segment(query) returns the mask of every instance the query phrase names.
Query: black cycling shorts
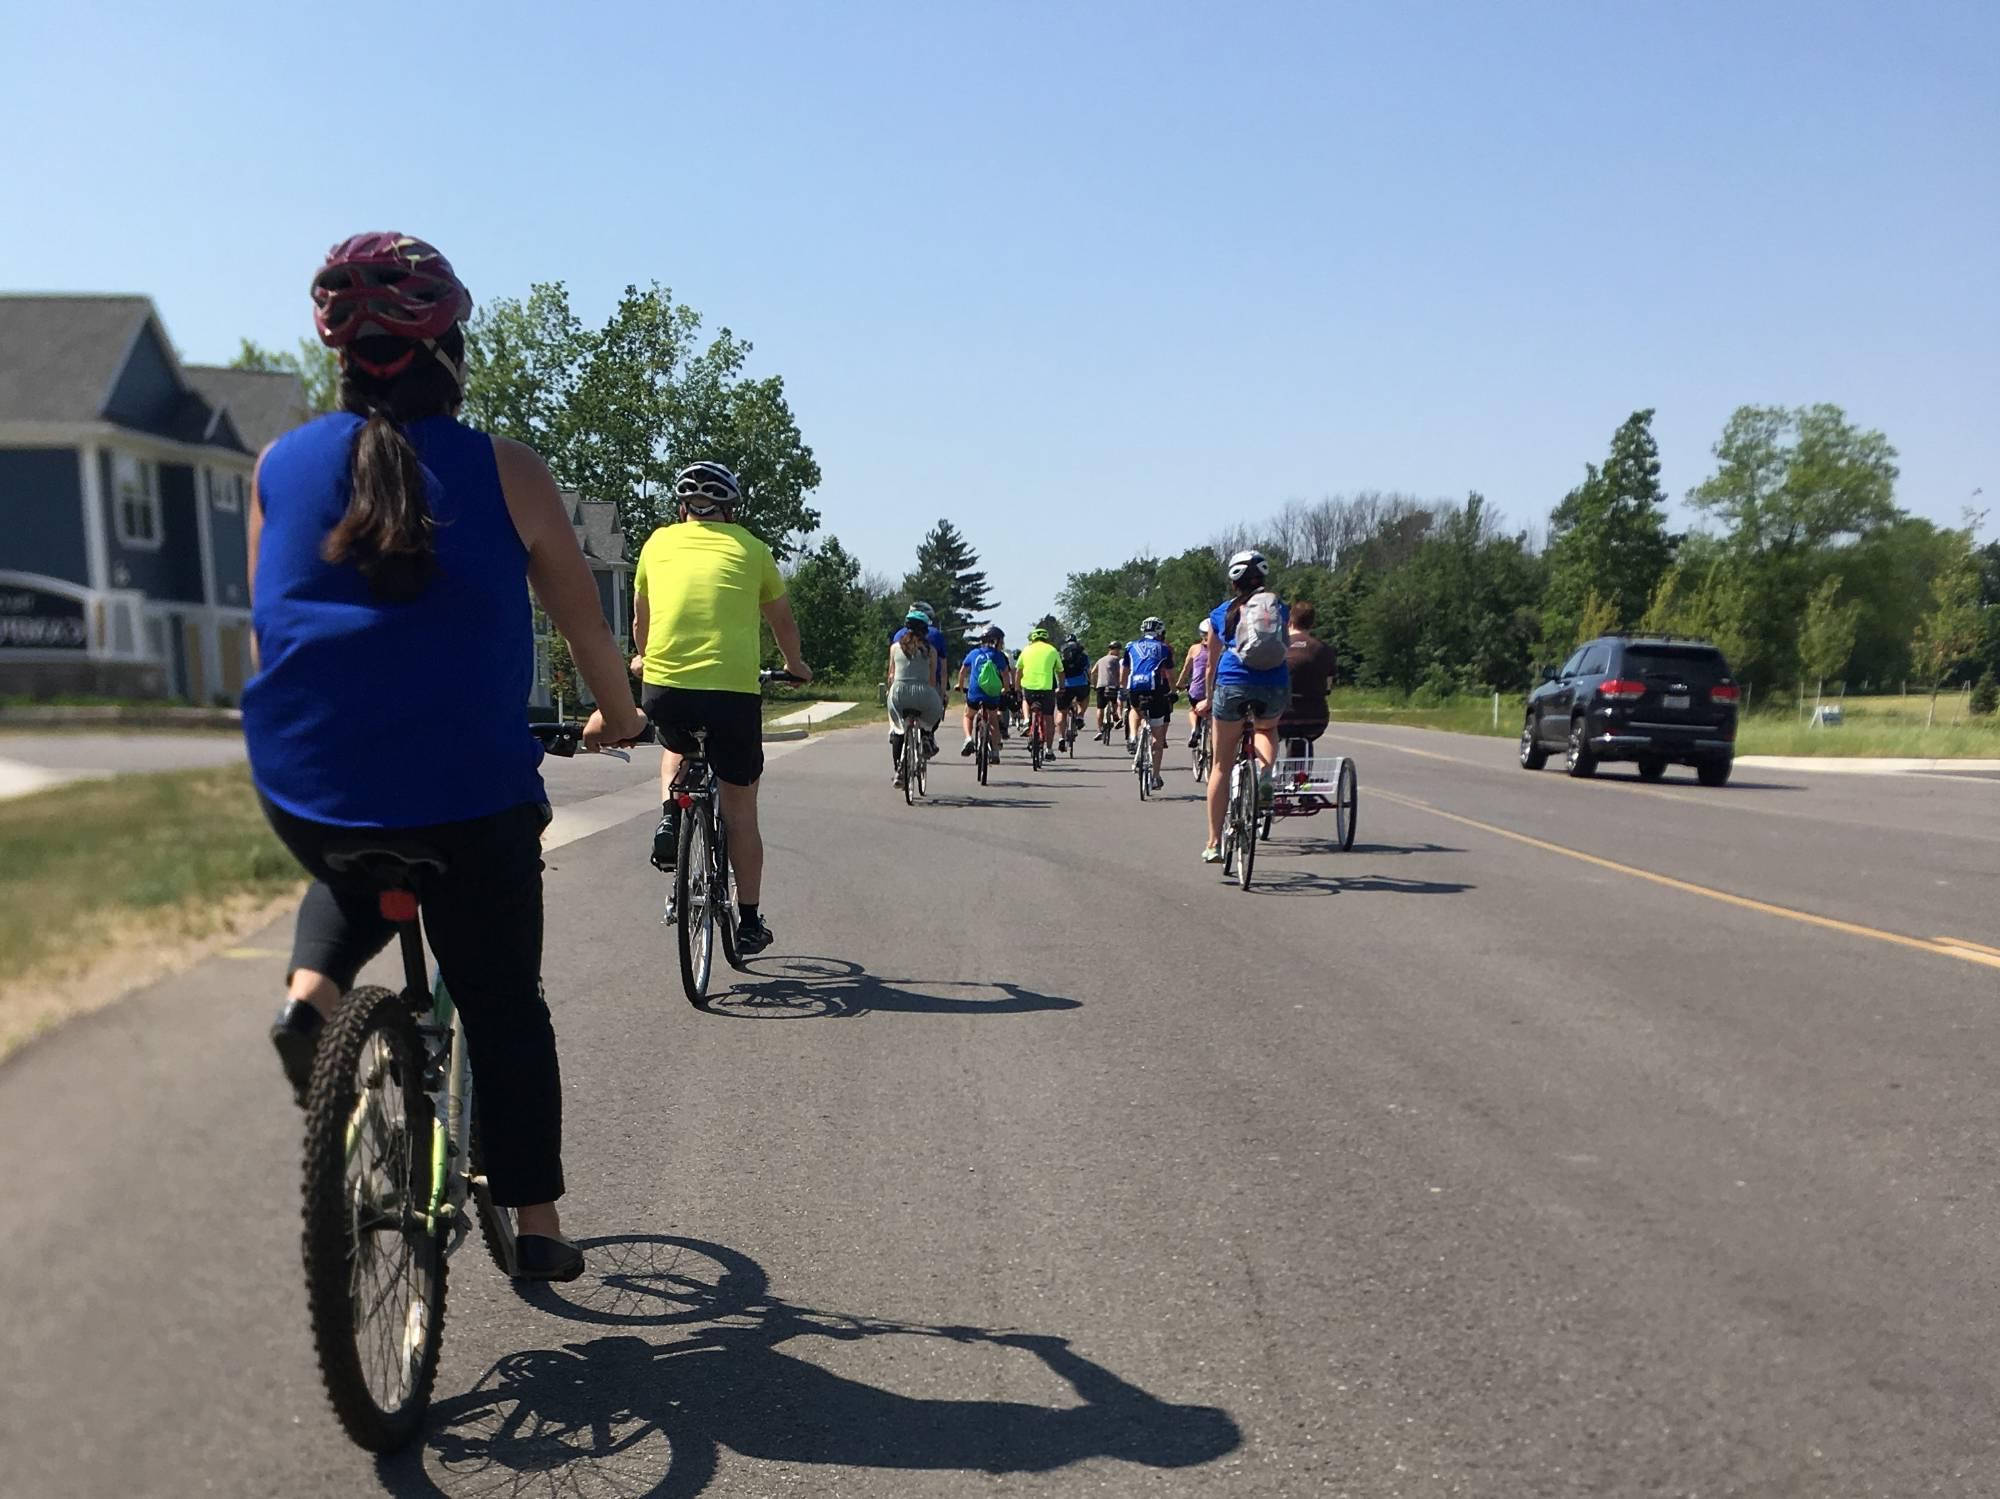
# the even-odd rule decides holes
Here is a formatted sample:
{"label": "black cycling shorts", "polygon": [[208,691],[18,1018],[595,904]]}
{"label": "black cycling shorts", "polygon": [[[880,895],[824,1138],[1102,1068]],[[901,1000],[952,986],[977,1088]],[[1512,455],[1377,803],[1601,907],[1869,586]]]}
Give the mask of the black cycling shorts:
{"label": "black cycling shorts", "polygon": [[1130,703],[1131,709],[1140,712],[1148,723],[1157,724],[1165,721],[1170,717],[1172,709],[1178,698],[1178,693],[1170,687],[1161,691],[1133,696]]}
{"label": "black cycling shorts", "polygon": [[1116,706],[1120,694],[1118,688],[1101,686],[1096,689],[1096,702],[1099,709],[1109,709]]}
{"label": "black cycling shorts", "polygon": [[1023,696],[1029,709],[1050,713],[1055,710],[1056,689],[1024,691]]}
{"label": "black cycling shorts", "polygon": [[1064,710],[1085,705],[1088,699],[1088,687],[1064,685],[1057,689],[1056,699],[1058,708]]}
{"label": "black cycling shorts", "polygon": [[759,693],[665,687],[646,684],[642,708],[657,727],[664,747],[685,755],[696,749],[695,732],[706,731],[706,757],[719,781],[739,786],[753,785],[760,779],[764,765],[761,730],[762,697]]}

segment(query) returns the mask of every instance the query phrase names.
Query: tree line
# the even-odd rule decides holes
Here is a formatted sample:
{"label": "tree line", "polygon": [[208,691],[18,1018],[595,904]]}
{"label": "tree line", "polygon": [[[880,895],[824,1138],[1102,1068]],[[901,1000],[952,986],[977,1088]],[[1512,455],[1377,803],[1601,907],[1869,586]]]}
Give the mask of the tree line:
{"label": "tree line", "polygon": [[1881,432],[1858,429],[1837,406],[1739,408],[1714,446],[1715,470],[1686,497],[1705,524],[1692,532],[1670,531],[1651,410],[1636,411],[1614,432],[1607,452],[1549,512],[1545,546],[1508,527],[1477,492],[1456,504],[1379,491],[1298,503],[1168,558],[1141,555],[1116,566],[1070,574],[1060,596],[1060,614],[1089,637],[1129,638],[1145,614],[1159,614],[1183,642],[1226,589],[1221,565],[1232,551],[1253,546],[1271,559],[1280,596],[1314,601],[1323,635],[1338,646],[1342,682],[1444,696],[1464,690],[1519,692],[1532,683],[1537,665],[1561,663],[1581,641],[1622,628],[1704,637],[1720,646],[1753,694],[1818,683],[1969,682],[2000,670],[2000,541],[1976,546],[1977,516],[1952,529],[1910,514],[1895,503],[1896,452]]}

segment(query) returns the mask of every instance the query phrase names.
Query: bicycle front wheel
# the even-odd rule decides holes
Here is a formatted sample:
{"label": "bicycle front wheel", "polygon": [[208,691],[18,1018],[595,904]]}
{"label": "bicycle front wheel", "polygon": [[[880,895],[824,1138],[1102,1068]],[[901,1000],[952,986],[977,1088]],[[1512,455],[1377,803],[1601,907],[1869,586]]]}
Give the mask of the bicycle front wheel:
{"label": "bicycle front wheel", "polygon": [[349,996],[321,1039],[308,1094],[302,1193],[304,1269],[314,1346],[331,1405],[350,1438],[366,1449],[383,1453],[406,1446],[421,1429],[437,1371],[444,1312],[446,1266],[442,1241],[429,1220],[434,1110],[423,1086],[423,1049],[403,997],[384,988],[363,988]]}
{"label": "bicycle front wheel", "polygon": [[685,995],[691,1005],[702,1008],[712,967],[716,915],[714,911],[712,853],[714,837],[706,804],[698,800],[682,816],[676,875],[677,930],[679,957]]}
{"label": "bicycle front wheel", "polygon": [[1257,809],[1257,778],[1254,769],[1245,772],[1238,803],[1239,826],[1237,839],[1238,850],[1237,877],[1240,889],[1247,891],[1250,887],[1261,818]]}

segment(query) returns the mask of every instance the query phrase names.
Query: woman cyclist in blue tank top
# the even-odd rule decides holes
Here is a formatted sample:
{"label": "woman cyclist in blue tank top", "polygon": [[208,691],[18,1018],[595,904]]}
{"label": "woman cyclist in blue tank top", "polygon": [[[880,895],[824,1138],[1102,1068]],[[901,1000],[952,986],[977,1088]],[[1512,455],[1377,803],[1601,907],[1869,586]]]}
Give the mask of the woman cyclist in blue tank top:
{"label": "woman cyclist in blue tank top", "polygon": [[313,281],[316,328],[340,358],[339,410],[284,435],[259,455],[249,520],[253,622],[261,669],[243,694],[244,729],[253,776],[271,826],[313,878],[298,917],[286,1002],[271,1033],[288,1077],[302,1098],[321,1030],[362,967],[394,936],[369,882],[329,868],[327,849],[363,829],[395,830],[444,856],[449,867],[419,891],[426,934],[461,1014],[477,1079],[478,1125],[494,1199],[518,1211],[520,1277],[570,1280],[583,1270],[582,1254],[561,1232],[560,1084],[554,1033],[540,987],[543,925],[540,837],[549,815],[526,713],[535,664],[530,590],[570,644],[580,672],[601,705],[583,736],[589,748],[631,740],[644,728],[592,578],[549,470],[529,448],[461,425],[463,330],[472,300],[444,257],[424,242],[398,234],[364,234],[335,246]]}

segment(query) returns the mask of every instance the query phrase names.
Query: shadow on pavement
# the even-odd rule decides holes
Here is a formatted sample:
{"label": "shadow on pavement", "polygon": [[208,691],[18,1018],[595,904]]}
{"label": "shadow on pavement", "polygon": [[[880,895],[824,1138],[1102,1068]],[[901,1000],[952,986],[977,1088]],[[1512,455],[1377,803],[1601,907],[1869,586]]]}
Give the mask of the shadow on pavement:
{"label": "shadow on pavement", "polygon": [[711,1014],[750,1019],[789,1019],[856,1016],[872,1013],[968,1015],[1018,1014],[1081,1008],[1080,1001],[1038,993],[1007,982],[887,980],[865,972],[856,964],[836,958],[787,956],[749,960],[745,973],[730,989],[711,996],[704,1007]]}
{"label": "shadow on pavement", "polygon": [[1381,875],[1340,876],[1290,869],[1271,870],[1266,863],[1264,849],[1260,847],[1249,892],[1289,896],[1383,893],[1414,895],[1447,895],[1465,892],[1477,888],[1469,883],[1420,880]]}
{"label": "shadow on pavement", "polygon": [[[715,1475],[722,1449],[774,1462],[933,1472],[1044,1473],[1094,1458],[1168,1469],[1207,1463],[1239,1447],[1242,1433],[1226,1410],[1165,1402],[1077,1352],[1060,1336],[846,1315],[794,1305],[770,1292],[762,1267],[733,1249],[663,1234],[585,1240],[590,1269],[570,1286],[539,1288],[532,1299],[553,1315],[616,1330],[586,1341],[511,1353],[494,1364],[469,1392],[435,1403],[420,1450],[378,1460],[383,1487],[399,1499],[432,1496],[618,1495],[626,1499],[681,1499],[701,1493]],[[811,1362],[813,1349],[882,1338],[937,1340],[977,1351],[983,1365],[965,1384],[991,1390],[1009,1370],[998,1362],[1026,1355],[1069,1388],[1060,1406],[1005,1399],[940,1398],[881,1388]],[[666,1328],[682,1335],[653,1341],[634,1330]],[[905,1361],[900,1382],[908,1389],[920,1378]]]}
{"label": "shadow on pavement", "polygon": [[1337,854],[1350,858],[1371,855],[1449,854],[1462,853],[1463,849],[1431,843],[1400,845],[1358,842],[1344,852],[1336,840],[1328,838],[1276,836],[1259,845],[1259,859],[1274,855],[1315,856]]}
{"label": "shadow on pavement", "polygon": [[939,807],[956,808],[1040,808],[1055,805],[1052,801],[1045,799],[973,793],[969,795],[929,795],[923,801]]}

